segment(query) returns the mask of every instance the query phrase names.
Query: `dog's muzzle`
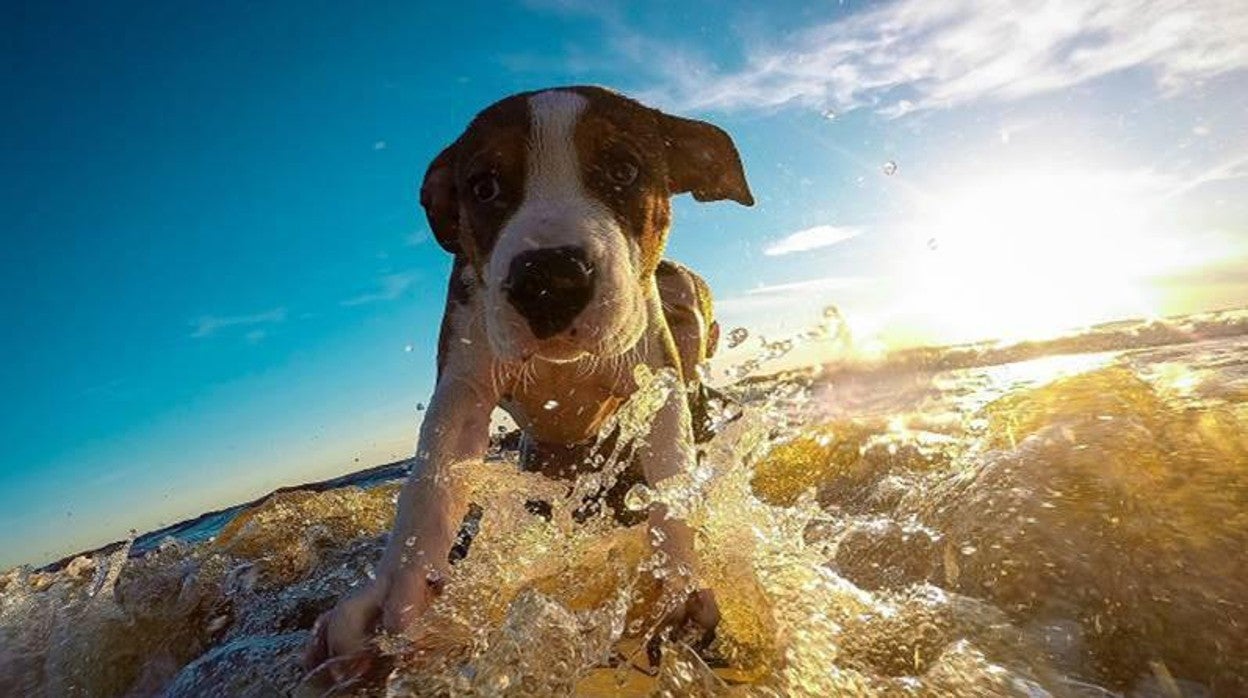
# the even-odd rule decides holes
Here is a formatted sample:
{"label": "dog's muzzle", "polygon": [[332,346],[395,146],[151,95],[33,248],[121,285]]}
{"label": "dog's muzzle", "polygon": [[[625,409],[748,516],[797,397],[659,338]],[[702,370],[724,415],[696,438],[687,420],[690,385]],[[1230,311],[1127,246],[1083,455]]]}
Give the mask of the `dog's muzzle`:
{"label": "dog's muzzle", "polygon": [[535,338],[541,340],[549,338],[567,329],[590,301],[594,293],[595,271],[583,248],[571,245],[527,251],[513,257],[503,289],[508,301],[527,322]]}

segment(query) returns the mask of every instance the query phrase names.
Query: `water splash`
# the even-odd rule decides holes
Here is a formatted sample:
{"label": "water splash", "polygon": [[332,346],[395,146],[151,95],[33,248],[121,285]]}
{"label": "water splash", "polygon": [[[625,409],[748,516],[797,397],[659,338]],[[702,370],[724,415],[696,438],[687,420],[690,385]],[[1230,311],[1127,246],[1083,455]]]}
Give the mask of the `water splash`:
{"label": "water splash", "polygon": [[[517,470],[511,460],[459,464],[453,474],[485,512],[469,555],[453,568],[445,593],[408,636],[379,643],[397,662],[383,689],[389,695],[566,695],[570,694],[959,696],[1105,695],[1146,691],[1163,682],[1183,690],[1232,695],[1244,692],[1246,641],[1226,619],[1248,617],[1248,585],[1239,569],[1248,536],[1244,474],[1248,469],[1248,398],[1244,342],[939,371],[892,367],[861,374],[798,374],[739,382],[714,409],[734,414],[681,477],[631,489],[624,503],[639,512],[657,500],[670,504],[695,529],[700,579],[716,593],[723,620],[709,654],[669,641],[656,668],[646,661],[645,643],[690,582],[655,547],[646,526],[620,529],[605,516],[575,522],[579,497],[606,482],[627,460],[616,449],[591,455],[602,468],[571,485]],[[226,675],[285,689],[298,681],[299,634],[316,614],[368,577],[393,511],[395,487],[366,492],[352,489],[276,496],[239,518],[213,542],[166,547],[127,563],[124,554],[83,558],[54,573],[15,570],[0,576],[0,693],[18,695],[158,693],[172,681],[210,695]],[[637,368],[638,391],[613,422],[630,443],[644,442],[657,409],[682,385],[674,372]],[[820,328],[759,344],[762,356],[847,332],[839,312],[829,309]],[[551,502],[549,519],[530,513],[532,499]],[[874,399],[855,403],[844,384]]]}

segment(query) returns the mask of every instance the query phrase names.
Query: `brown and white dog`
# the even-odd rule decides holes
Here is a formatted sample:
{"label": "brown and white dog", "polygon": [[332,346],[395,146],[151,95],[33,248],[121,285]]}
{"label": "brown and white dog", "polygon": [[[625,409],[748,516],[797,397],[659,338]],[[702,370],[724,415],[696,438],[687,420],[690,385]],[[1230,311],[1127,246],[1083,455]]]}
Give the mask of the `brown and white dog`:
{"label": "brown and white dog", "polygon": [[[712,124],[668,115],[604,88],[581,86],[516,94],[487,107],[427,168],[420,199],[439,244],[455,256],[439,345],[437,386],[421,429],[412,473],[401,494],[394,524],[376,578],[319,620],[307,658],[311,664],[364,651],[378,626],[400,633],[428,607],[437,592],[468,503],[445,476],[450,464],[484,457],[491,412],[498,405],[508,411],[524,431],[537,469],[566,476],[567,455],[596,440],[604,423],[635,389],[632,366],[671,367],[689,383],[696,381],[695,366],[713,351],[716,334],[705,284],[688,269],[662,260],[671,217],[670,196],[689,192],[699,201],[729,200],[753,205],[738,153],[728,134]],[[675,389],[656,415],[649,438],[633,453],[643,476],[652,485],[680,472],[695,460],[688,393]],[[647,514],[668,557],[696,572],[691,533],[683,521],[668,518],[661,503]],[[712,595],[701,590],[674,617],[712,628],[718,616]]]}

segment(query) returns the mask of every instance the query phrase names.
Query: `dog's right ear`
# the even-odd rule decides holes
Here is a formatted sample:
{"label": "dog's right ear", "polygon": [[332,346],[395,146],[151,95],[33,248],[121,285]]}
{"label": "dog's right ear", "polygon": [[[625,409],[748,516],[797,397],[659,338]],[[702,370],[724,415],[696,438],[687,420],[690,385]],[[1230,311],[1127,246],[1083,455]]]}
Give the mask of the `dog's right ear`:
{"label": "dog's right ear", "polygon": [[420,191],[420,202],[425,211],[429,225],[437,241],[444,249],[453,254],[462,254],[459,231],[459,209],[458,198],[455,186],[454,168],[456,152],[456,143],[446,148],[432,161],[427,170]]}

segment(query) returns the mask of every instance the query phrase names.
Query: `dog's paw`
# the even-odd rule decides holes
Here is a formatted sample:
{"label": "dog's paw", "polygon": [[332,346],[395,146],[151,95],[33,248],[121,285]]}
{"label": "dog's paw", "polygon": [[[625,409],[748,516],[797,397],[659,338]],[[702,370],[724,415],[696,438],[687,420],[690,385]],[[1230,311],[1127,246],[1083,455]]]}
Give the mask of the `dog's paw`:
{"label": "dog's paw", "polygon": [[442,575],[436,572],[422,574],[401,572],[381,575],[338,602],[336,606],[317,619],[305,650],[304,665],[320,682],[340,686],[370,682],[372,677],[386,673],[389,662],[377,650],[374,640],[380,631],[395,634],[403,634],[429,606],[442,589]]}
{"label": "dog's paw", "polygon": [[354,682],[367,673],[372,663],[372,647],[370,641],[380,627],[382,615],[382,601],[384,592],[375,581],[364,586],[339,601],[334,608],[320,616],[314,624],[304,656],[304,665],[318,684],[341,685]]}
{"label": "dog's paw", "polygon": [[679,642],[687,645],[697,652],[707,649],[714,640],[720,617],[718,606],[713,591],[704,588],[690,593],[685,603],[674,609],[664,620],[646,645],[647,656],[652,666],[659,667],[662,646],[665,641]]}

